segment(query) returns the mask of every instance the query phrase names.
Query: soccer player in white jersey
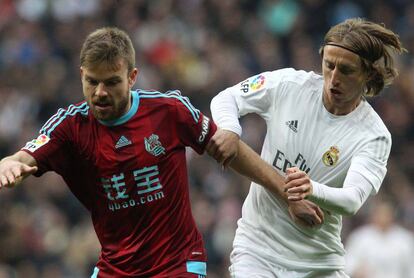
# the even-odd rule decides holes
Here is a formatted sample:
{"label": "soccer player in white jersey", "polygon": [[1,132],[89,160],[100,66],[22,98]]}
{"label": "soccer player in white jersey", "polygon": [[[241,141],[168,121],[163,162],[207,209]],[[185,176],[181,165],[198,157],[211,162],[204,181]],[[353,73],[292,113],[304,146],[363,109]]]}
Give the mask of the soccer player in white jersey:
{"label": "soccer player in white jersey", "polygon": [[391,135],[378,115],[365,98],[376,95],[397,76],[397,72],[393,65],[393,53],[401,54],[405,51],[397,35],[383,26],[357,18],[347,20],[331,28],[326,35],[320,51],[322,62],[322,75],[288,68],[259,74],[249,78],[219,93],[212,101],[211,108],[214,120],[221,129],[212,138],[209,144],[216,144],[213,156],[226,166],[238,154],[237,142],[241,134],[241,128],[237,118],[248,113],[257,113],[267,122],[267,132],[261,153],[262,159],[271,164],[281,176],[285,176],[285,188],[291,202],[307,198],[322,208],[325,214],[325,221],[318,229],[299,226],[289,217],[286,200],[253,182],[242,209],[242,217],[239,221],[233,245],[230,270],[232,277],[319,277],[348,277],[344,271],[344,249],[340,237],[343,215],[354,215],[370,195],[377,193],[386,173],[386,166],[391,146]]}

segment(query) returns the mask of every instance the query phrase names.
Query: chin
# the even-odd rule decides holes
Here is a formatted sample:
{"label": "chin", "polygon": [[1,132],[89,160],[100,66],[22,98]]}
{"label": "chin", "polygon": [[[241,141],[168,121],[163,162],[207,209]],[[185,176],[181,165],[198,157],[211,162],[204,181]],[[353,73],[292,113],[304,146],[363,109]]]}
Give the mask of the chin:
{"label": "chin", "polygon": [[108,114],[101,113],[95,110],[92,111],[94,116],[97,120],[106,121],[110,120],[114,117],[111,117],[111,115],[106,115]]}

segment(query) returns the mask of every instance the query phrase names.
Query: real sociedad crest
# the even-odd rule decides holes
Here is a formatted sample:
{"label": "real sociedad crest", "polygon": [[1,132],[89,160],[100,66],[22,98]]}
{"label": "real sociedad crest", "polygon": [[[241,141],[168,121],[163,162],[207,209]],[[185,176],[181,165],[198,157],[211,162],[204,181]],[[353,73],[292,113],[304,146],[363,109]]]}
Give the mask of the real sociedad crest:
{"label": "real sociedad crest", "polygon": [[323,163],[327,166],[335,166],[339,158],[339,151],[338,147],[334,146],[331,146],[329,150],[323,154],[322,159]]}
{"label": "real sociedad crest", "polygon": [[159,136],[155,134],[153,134],[147,138],[144,137],[144,139],[145,147],[146,151],[155,156],[158,156],[162,154],[165,154],[165,148],[164,148],[159,140]]}

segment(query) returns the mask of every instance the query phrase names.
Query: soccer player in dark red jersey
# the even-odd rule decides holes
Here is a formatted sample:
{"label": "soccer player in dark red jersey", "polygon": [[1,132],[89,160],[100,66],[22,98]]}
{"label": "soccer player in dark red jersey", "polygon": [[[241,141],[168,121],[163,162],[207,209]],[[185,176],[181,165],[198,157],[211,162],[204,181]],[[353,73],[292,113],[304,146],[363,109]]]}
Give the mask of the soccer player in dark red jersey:
{"label": "soccer player in dark red jersey", "polygon": [[[154,91],[132,90],[138,74],[135,64],[135,53],[129,36],[117,28],[101,28],[90,34],[84,42],[80,56],[80,71],[85,101],[59,110],[41,128],[40,135],[15,154],[0,161],[0,187],[13,187],[29,175],[39,176],[48,171],[54,171],[61,175],[73,193],[90,212],[95,230],[102,247],[101,254],[92,277],[206,277],[206,253],[201,235],[197,229],[190,208],[185,148],[189,146],[199,153],[203,153],[217,126],[205,116],[177,91],[162,93]],[[237,169],[248,177],[257,179],[264,184],[271,184],[273,169],[254,160],[246,160],[246,154],[242,151]],[[313,219],[319,219],[315,208],[306,207]],[[213,148],[209,153],[218,151]]]}

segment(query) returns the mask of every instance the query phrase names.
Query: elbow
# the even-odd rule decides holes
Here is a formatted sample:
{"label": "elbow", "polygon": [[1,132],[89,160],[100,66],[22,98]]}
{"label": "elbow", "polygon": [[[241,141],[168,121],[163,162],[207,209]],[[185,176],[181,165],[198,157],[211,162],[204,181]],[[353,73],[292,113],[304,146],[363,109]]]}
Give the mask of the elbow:
{"label": "elbow", "polygon": [[362,205],[358,202],[354,201],[355,202],[350,202],[347,206],[342,209],[342,215],[347,216],[354,216],[359,210],[361,206]]}

